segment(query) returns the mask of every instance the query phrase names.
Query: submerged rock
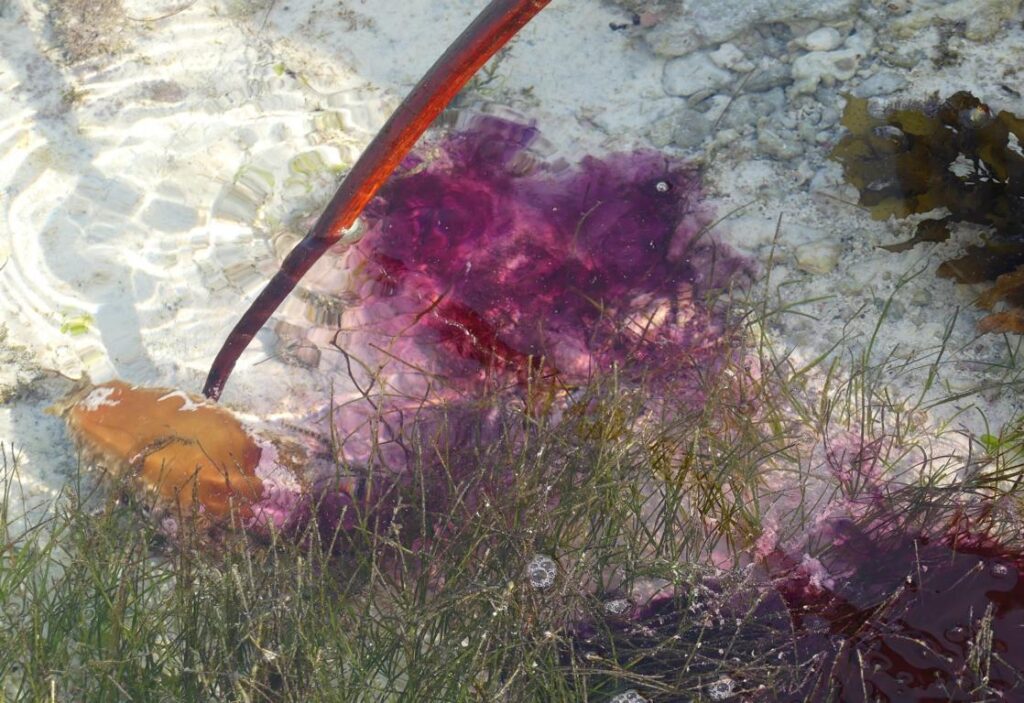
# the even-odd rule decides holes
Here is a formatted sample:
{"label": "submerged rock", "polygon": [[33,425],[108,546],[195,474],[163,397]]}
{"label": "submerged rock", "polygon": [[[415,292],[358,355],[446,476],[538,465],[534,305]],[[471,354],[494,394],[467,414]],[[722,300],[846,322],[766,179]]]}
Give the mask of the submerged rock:
{"label": "submerged rock", "polygon": [[697,52],[681,57],[672,59],[665,64],[663,76],[663,86],[666,93],[673,96],[688,97],[693,95],[714,92],[727,85],[735,79],[730,71],[720,67],[706,54]]}
{"label": "submerged rock", "polygon": [[723,0],[716,3],[681,3],[649,31],[645,38],[655,53],[668,57],[681,56],[702,47],[727,41],[759,25],[775,23],[796,24],[810,20],[826,21],[847,18],[856,15],[858,3],[854,0],[761,0],[755,3],[748,0]]}

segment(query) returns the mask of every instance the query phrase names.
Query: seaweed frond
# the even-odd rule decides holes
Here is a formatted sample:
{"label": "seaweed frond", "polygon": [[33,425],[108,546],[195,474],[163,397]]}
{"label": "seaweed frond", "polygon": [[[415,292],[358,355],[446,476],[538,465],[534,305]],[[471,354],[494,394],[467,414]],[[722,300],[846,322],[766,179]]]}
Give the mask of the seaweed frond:
{"label": "seaweed frond", "polygon": [[986,228],[982,243],[967,247],[965,255],[943,262],[937,275],[965,284],[993,281],[997,284],[978,300],[979,306],[990,310],[1003,303],[1010,309],[989,314],[980,324],[981,331],[1024,332],[1024,191],[1024,119],[1005,110],[997,113],[975,96],[962,90],[941,102],[896,107],[878,115],[872,113],[867,100],[849,96],[841,124],[850,132],[838,142],[831,156],[841,162],[846,177],[860,192],[859,204],[866,207],[874,219],[946,212],[945,216],[920,221],[911,240],[885,247],[888,251],[903,252],[922,242],[944,242],[951,236],[951,225],[964,222]]}

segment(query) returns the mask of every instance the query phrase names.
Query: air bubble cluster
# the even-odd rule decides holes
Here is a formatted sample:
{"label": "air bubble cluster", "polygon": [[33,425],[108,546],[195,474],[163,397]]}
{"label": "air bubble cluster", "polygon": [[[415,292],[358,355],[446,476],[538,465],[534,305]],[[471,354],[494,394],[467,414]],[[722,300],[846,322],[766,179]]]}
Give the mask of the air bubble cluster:
{"label": "air bubble cluster", "polygon": [[711,700],[725,700],[734,696],[735,685],[735,681],[725,675],[717,681],[708,685],[708,695]]}
{"label": "air bubble cluster", "polygon": [[612,615],[620,615],[626,612],[630,606],[629,600],[625,598],[617,598],[604,602],[604,608],[605,612]]}
{"label": "air bubble cluster", "polygon": [[557,573],[557,563],[548,555],[538,554],[531,559],[527,566],[527,577],[531,585],[535,588],[539,590],[547,589],[554,584]]}

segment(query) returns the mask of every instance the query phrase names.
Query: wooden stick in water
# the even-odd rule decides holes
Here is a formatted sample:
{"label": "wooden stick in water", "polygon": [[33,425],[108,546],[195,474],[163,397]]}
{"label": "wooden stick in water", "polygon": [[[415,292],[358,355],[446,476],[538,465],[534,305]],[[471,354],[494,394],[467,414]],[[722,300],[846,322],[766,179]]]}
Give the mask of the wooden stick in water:
{"label": "wooden stick in water", "polygon": [[341,237],[341,233],[351,225],[423,133],[477,70],[548,4],[551,0],[492,0],[419,81],[360,157],[312,228],[287,256],[278,271],[253,302],[230,333],[211,366],[203,391],[205,396],[217,400],[239,357],[253,338],[313,264]]}

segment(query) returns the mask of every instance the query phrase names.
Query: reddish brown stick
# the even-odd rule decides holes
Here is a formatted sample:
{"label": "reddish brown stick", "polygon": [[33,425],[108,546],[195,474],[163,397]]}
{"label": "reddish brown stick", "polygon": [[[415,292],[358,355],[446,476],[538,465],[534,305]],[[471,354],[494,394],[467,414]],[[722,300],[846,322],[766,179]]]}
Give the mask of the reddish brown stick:
{"label": "reddish brown stick", "polygon": [[256,298],[230,333],[211,366],[203,391],[208,398],[217,399],[242,352],[307,271],[341,237],[341,232],[352,225],[365,207],[419,138],[476,71],[548,4],[551,0],[492,0],[419,81],[360,157],[318,220],[303,239],[286,257],[279,270]]}

